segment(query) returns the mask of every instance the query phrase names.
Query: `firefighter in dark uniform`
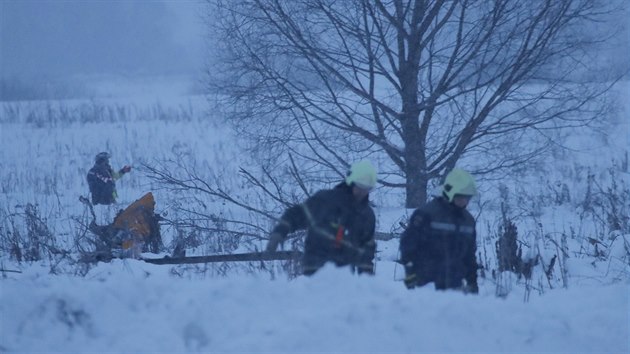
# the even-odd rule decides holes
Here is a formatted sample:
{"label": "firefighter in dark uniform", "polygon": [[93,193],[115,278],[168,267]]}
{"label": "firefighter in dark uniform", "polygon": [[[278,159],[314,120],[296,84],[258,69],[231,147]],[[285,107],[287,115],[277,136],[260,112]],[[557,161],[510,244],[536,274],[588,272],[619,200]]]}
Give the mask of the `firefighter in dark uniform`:
{"label": "firefighter in dark uniform", "polygon": [[352,165],[349,173],[345,180],[332,189],[319,191],[301,204],[288,208],[272,231],[266,248],[267,252],[274,252],[288,234],[301,229],[307,229],[302,267],[303,274],[312,275],[327,262],[332,262],[338,266],[349,266],[361,273],[373,274],[374,270],[373,262],[376,246],[374,238],[375,228],[375,215],[369,203],[369,192],[375,187],[377,179],[376,170],[369,161],[363,160]]}
{"label": "firefighter in dark uniform", "polygon": [[87,180],[92,198],[92,204],[96,205],[98,204],[109,205],[116,202],[117,194],[115,183],[115,181],[122,177],[124,174],[130,172],[131,168],[130,166],[126,165],[118,171],[114,171],[110,165],[109,160],[111,156],[106,152],[102,152],[96,155],[94,165],[89,171],[87,175]]}
{"label": "firefighter in dark uniform", "polygon": [[447,176],[444,183],[442,196],[437,197],[422,207],[414,211],[406,229],[402,234],[400,244],[401,262],[405,267],[405,284],[409,289],[429,283],[434,282],[436,290],[457,289],[472,293],[478,293],[477,276],[475,219],[466,209],[470,199],[477,193],[474,179],[470,174],[463,170],[455,168]]}

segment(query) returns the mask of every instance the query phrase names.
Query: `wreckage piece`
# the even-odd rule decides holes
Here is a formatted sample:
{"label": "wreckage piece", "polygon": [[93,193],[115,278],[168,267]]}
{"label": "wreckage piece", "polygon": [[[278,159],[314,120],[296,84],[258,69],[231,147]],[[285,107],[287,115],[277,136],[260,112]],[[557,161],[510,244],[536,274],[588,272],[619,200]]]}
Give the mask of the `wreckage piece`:
{"label": "wreckage piece", "polygon": [[96,252],[100,254],[111,254],[112,257],[123,258],[140,258],[141,252],[148,252],[159,253],[162,244],[159,221],[162,219],[160,215],[155,213],[155,201],[152,193],[148,192],[142,197],[131,204],[126,208],[118,213],[111,224],[102,226],[96,224],[93,207],[87,198],[80,196],[80,201],[87,205],[92,213],[93,219],[88,228],[91,232],[97,236],[96,240]]}
{"label": "wreckage piece", "polygon": [[146,262],[159,265],[174,264],[189,264],[202,263],[225,262],[263,261],[286,260],[298,260],[302,257],[302,253],[298,251],[279,251],[275,252],[253,252],[247,253],[227,254],[200,256],[176,257],[168,257],[151,259],[147,258],[142,259]]}

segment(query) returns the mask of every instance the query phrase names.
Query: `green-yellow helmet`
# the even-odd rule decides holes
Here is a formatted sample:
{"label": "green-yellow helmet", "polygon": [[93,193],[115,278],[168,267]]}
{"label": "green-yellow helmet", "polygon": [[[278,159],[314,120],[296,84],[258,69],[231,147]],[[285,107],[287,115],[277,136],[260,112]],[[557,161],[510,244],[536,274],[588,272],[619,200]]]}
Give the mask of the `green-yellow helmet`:
{"label": "green-yellow helmet", "polygon": [[346,178],[345,181],[348,186],[355,185],[360,188],[370,190],[376,186],[377,178],[377,172],[374,166],[367,160],[362,160],[354,163],[350,168],[350,172]]}
{"label": "green-yellow helmet", "polygon": [[455,195],[473,196],[477,194],[476,186],[474,178],[467,172],[463,170],[455,167],[452,171],[450,171],[446,177],[443,187],[443,193],[450,203],[451,203]]}

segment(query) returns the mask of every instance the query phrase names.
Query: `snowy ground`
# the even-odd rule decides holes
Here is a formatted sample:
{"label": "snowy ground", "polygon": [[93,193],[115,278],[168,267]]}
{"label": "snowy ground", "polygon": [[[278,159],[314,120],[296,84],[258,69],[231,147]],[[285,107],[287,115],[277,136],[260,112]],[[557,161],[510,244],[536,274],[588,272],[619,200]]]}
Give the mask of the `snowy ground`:
{"label": "snowy ground", "polygon": [[312,278],[301,277],[291,280],[280,278],[272,281],[266,276],[232,276],[228,278],[184,279],[168,275],[170,267],[153,265],[134,260],[118,260],[108,264],[101,264],[85,277],[49,276],[47,268],[29,267],[22,274],[10,273],[1,283],[0,305],[1,321],[0,351],[17,352],[295,352],[406,352],[497,352],[627,353],[630,348],[629,285],[589,286],[552,291],[543,297],[533,296],[527,304],[517,296],[500,299],[495,297],[491,285],[482,282],[480,295],[472,296],[454,292],[437,292],[429,286],[408,292],[401,283],[393,280],[393,262],[379,262],[376,277],[354,276],[346,270],[327,266]]}

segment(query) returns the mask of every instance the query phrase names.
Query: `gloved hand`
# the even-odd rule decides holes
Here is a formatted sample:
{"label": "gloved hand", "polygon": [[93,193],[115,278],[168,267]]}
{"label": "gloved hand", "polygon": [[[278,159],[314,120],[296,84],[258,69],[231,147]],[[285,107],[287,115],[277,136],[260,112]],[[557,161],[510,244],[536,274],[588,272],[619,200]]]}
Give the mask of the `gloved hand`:
{"label": "gloved hand", "polygon": [[274,252],[277,250],[279,243],[283,241],[284,238],[282,234],[276,232],[272,232],[270,235],[269,240],[266,247],[266,252]]}
{"label": "gloved hand", "polygon": [[355,264],[358,264],[367,263],[365,259],[366,252],[364,248],[360,247],[356,247],[346,246],[351,258],[351,262]]}
{"label": "gloved hand", "polygon": [[407,274],[404,280],[404,283],[407,289],[412,289],[416,287],[418,283],[418,278],[416,274],[414,273],[410,273],[408,274]]}
{"label": "gloved hand", "polygon": [[476,281],[474,281],[467,283],[463,288],[463,292],[465,293],[478,294],[479,288],[478,290],[478,285]]}
{"label": "gloved hand", "polygon": [[126,165],[122,167],[119,172],[120,173],[122,174],[127,173],[131,171],[131,166],[127,165]]}
{"label": "gloved hand", "polygon": [[362,263],[357,266],[357,270],[358,274],[360,274],[365,273],[370,275],[374,275],[374,265],[371,263]]}
{"label": "gloved hand", "polygon": [[418,284],[418,277],[414,268],[413,262],[410,261],[404,264],[406,277],[405,276],[404,282],[407,289],[411,289],[415,288]]}

